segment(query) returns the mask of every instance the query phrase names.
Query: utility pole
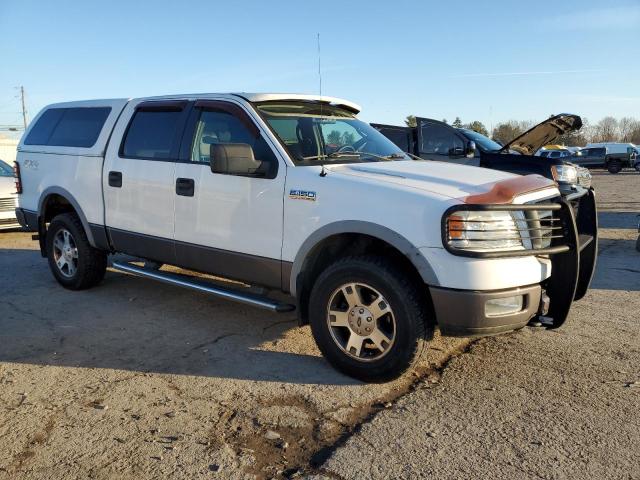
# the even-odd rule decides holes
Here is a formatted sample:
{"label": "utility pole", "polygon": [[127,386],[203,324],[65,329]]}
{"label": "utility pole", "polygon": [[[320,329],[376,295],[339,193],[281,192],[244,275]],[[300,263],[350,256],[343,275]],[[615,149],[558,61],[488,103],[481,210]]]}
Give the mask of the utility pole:
{"label": "utility pole", "polygon": [[27,125],[27,113],[25,105],[25,98],[24,87],[20,86],[21,103],[22,107],[22,112],[24,128],[26,131]]}

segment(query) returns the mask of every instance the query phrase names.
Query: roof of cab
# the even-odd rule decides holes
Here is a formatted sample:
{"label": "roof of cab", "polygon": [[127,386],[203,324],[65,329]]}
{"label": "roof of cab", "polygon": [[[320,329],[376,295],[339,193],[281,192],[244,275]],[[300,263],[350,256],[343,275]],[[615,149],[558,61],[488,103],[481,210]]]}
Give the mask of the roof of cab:
{"label": "roof of cab", "polygon": [[340,98],[322,95],[282,93],[256,93],[239,92],[235,93],[210,93],[178,94],[139,98],[135,100],[156,100],[206,98],[239,97],[251,102],[282,101],[309,101],[325,103],[345,108],[357,114],[361,111],[361,107],[356,103]]}

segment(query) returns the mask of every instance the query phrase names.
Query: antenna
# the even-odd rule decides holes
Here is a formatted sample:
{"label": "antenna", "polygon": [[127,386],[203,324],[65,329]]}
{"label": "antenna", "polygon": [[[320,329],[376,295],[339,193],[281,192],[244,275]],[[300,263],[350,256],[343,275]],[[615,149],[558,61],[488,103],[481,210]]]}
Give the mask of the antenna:
{"label": "antenna", "polygon": [[[320,38],[320,34],[318,31],[317,36],[317,42],[318,64],[319,90],[319,96],[322,97],[322,86],[321,63],[321,49]],[[320,177],[324,177],[328,174],[325,168],[324,161],[321,164],[321,168]],[[320,115],[322,118],[322,108],[324,102],[320,101]]]}
{"label": "antenna", "polygon": [[319,88],[319,95],[322,96],[322,85],[321,64],[321,50],[320,37],[320,33],[317,33],[317,44],[318,62],[318,66]]}

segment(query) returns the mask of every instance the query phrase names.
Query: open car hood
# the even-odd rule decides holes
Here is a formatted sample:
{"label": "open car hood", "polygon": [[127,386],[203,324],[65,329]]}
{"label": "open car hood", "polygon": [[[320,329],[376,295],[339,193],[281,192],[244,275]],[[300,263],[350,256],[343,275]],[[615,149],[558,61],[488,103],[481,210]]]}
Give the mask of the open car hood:
{"label": "open car hood", "polygon": [[510,142],[502,147],[501,152],[508,152],[512,150],[524,155],[528,155],[532,156],[541,148],[546,145],[554,143],[558,137],[564,134],[579,130],[582,126],[582,122],[581,117],[577,115],[564,113],[551,117],[539,124],[533,127]]}

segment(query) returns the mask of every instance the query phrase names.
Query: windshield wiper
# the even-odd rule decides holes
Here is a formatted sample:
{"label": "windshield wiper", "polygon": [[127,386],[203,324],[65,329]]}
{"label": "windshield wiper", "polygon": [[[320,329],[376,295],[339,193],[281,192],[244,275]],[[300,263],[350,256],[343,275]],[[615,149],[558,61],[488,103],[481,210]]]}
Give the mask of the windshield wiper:
{"label": "windshield wiper", "polygon": [[320,160],[329,159],[333,159],[351,157],[360,157],[361,152],[334,152],[327,155],[320,155],[305,157],[301,157],[304,161],[311,160],[315,160],[322,159]]}

